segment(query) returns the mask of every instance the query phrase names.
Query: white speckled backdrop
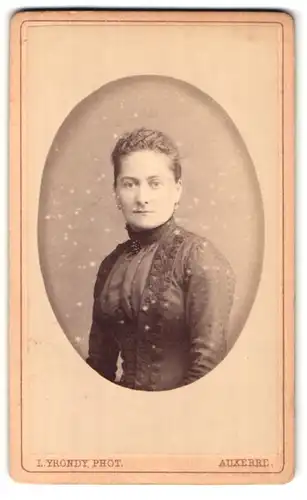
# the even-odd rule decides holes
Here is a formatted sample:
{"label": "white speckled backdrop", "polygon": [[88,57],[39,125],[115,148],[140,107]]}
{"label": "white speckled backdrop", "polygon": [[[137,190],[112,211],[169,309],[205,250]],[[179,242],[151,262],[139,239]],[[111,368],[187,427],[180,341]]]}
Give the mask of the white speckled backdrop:
{"label": "white speckled backdrop", "polygon": [[237,275],[236,291],[229,332],[230,346],[238,336],[250,310],[260,277],[263,249],[263,217],[261,197],[255,170],[242,138],[229,116],[214,100],[195,87],[182,81],[164,76],[134,76],[121,79],[103,86],[86,98],[72,110],[60,128],[50,150],[42,178],[39,213],[39,244],[41,267],[48,295],[58,320],[69,339],[84,358],[87,354],[88,338],[91,316],[93,289],[97,269],[102,259],[121,241],[127,237],[121,215],[116,209],[113,196],[113,172],[110,155],[117,138],[124,132],[142,126],[159,129],[168,134],[178,146],[182,159],[184,190],[176,221],[185,227],[212,240],[228,259]]}

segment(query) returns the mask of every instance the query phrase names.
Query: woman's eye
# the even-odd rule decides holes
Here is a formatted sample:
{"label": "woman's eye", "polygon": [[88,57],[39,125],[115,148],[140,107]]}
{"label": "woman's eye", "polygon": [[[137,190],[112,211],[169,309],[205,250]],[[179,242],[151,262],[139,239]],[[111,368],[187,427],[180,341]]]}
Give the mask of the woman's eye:
{"label": "woman's eye", "polygon": [[123,183],[123,187],[127,188],[129,189],[134,187],[134,183],[131,181],[124,181]]}
{"label": "woman's eye", "polygon": [[162,186],[162,183],[158,180],[154,180],[150,182],[150,186],[154,189],[157,189]]}

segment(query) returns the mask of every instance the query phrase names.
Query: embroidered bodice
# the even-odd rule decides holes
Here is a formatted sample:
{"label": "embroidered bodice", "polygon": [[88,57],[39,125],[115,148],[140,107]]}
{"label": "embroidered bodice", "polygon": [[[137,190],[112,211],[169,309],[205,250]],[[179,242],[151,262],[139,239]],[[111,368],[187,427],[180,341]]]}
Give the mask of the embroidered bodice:
{"label": "embroidered bodice", "polygon": [[227,331],[229,315],[232,305],[235,279],[231,268],[226,260],[209,241],[178,227],[173,218],[155,230],[137,233],[128,228],[129,238],[104,259],[99,269],[94,290],[93,318],[90,332],[88,364],[105,378],[114,382],[116,378],[117,362],[119,354],[123,360],[122,367],[123,372],[119,384],[132,389],[155,391],[172,389],[191,383],[211,371],[225,356],[227,349]]}
{"label": "embroidered bodice", "polygon": [[130,319],[137,316],[140,306],[141,299],[152,263],[153,257],[162,236],[164,235],[174,227],[174,220],[172,219],[159,227],[152,230],[137,232],[126,226],[130,239],[125,252],[117,259],[116,264],[111,270],[103,288],[101,297],[102,309],[106,314],[113,315],[120,305]]}

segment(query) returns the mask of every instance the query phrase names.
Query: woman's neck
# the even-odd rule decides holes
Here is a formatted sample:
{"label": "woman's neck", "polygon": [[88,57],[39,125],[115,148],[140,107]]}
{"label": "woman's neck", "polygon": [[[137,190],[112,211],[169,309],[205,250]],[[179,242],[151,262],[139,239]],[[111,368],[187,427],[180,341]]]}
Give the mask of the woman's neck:
{"label": "woman's neck", "polygon": [[170,219],[169,219],[164,223],[156,227],[148,229],[144,229],[134,228],[126,224],[126,229],[131,240],[139,242],[142,246],[145,245],[151,244],[157,241],[167,232],[175,225],[173,214]]}

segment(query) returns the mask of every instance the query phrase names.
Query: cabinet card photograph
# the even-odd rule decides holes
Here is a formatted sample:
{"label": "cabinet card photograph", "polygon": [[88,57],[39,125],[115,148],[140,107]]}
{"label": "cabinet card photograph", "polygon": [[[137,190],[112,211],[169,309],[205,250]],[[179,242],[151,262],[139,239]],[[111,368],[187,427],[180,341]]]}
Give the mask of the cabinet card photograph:
{"label": "cabinet card photograph", "polygon": [[14,480],[35,483],[206,484],[283,483],[291,480],[294,473],[293,428],[294,331],[293,326],[293,276],[294,83],[293,20],[288,14],[274,12],[154,11],[36,11],[17,13],[11,18],[10,79],[10,471]]}

